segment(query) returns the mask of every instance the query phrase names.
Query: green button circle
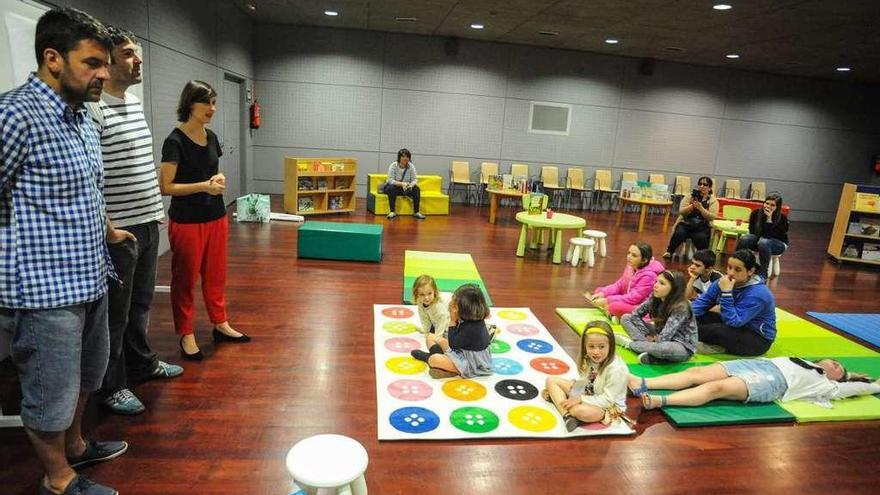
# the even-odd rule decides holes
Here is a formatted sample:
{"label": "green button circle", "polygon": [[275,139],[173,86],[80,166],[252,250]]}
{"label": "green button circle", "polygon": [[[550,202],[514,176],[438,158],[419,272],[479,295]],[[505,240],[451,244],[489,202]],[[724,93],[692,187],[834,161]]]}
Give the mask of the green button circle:
{"label": "green button circle", "polygon": [[395,321],[388,321],[382,325],[383,329],[388,332],[394,334],[405,334],[412,333],[417,331],[417,326],[411,322]]}
{"label": "green button circle", "polygon": [[477,407],[463,407],[453,411],[450,416],[450,423],[457,428],[463,431],[471,433],[487,433],[497,428],[499,424],[499,420],[498,416],[488,409]]}
{"label": "green button circle", "polygon": [[511,346],[507,343],[499,339],[495,339],[490,345],[490,352],[493,354],[501,354],[511,351]]}

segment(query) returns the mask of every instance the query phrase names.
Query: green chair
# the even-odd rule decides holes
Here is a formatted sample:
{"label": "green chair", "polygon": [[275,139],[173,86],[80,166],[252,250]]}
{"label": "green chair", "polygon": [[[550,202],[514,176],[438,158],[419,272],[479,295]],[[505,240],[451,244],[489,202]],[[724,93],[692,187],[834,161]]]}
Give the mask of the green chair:
{"label": "green chair", "polygon": [[[530,245],[534,247],[537,238],[537,244],[544,244],[544,235],[547,229],[541,228],[533,229],[532,227],[528,227],[528,235],[531,235],[532,241]],[[524,211],[528,211],[532,196],[539,193],[530,193],[522,196],[522,207]],[[541,214],[548,209],[550,197],[546,194],[540,194],[541,198]]]}
{"label": "green chair", "polygon": [[[716,228],[713,230],[714,242],[709,243],[717,254],[726,251],[727,240],[731,238],[737,240],[742,234],[741,230],[733,228]],[[740,220],[747,226],[752,210],[746,206],[729,205],[725,205],[720,212],[721,216],[724,220],[733,221]]]}

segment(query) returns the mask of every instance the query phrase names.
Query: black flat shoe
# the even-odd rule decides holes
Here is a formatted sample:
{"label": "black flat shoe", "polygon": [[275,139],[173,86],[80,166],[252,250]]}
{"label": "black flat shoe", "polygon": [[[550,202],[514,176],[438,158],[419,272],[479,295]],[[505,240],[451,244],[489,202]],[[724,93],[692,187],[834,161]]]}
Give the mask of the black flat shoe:
{"label": "black flat shoe", "polygon": [[183,337],[179,340],[180,351],[183,358],[188,360],[195,361],[200,361],[204,359],[204,356],[200,349],[197,353],[190,354],[185,351],[182,343]]}
{"label": "black flat shoe", "polygon": [[213,340],[216,342],[246,343],[251,341],[251,338],[247,335],[243,334],[237,337],[233,337],[225,334],[221,332],[215,327],[212,331]]}

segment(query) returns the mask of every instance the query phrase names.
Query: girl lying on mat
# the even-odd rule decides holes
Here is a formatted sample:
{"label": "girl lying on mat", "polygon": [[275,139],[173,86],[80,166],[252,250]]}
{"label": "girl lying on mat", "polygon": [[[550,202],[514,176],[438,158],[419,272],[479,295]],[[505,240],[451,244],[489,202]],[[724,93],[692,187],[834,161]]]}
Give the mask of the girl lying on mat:
{"label": "girl lying on mat", "polygon": [[[616,338],[618,344],[639,354],[639,361],[644,364],[686,361],[695,353],[697,342],[697,323],[685,294],[686,280],[682,272],[666,270],[659,275],[654,284],[652,296],[633,311],[623,316],[620,321],[630,336],[618,334]],[[649,324],[643,318],[649,315],[652,320]]]}
{"label": "girl lying on mat", "polygon": [[449,315],[448,302],[444,300],[438,289],[435,279],[429,275],[420,275],[414,282],[412,289],[412,298],[416,305],[421,324],[420,332],[424,334],[435,334],[446,339],[449,325]]}
{"label": "girl lying on mat", "polygon": [[[647,409],[667,406],[699,406],[716,399],[721,399],[754,403],[759,402],[806,400],[831,409],[831,400],[854,396],[880,393],[880,380],[872,382],[868,376],[847,371],[839,362],[829,359],[812,362],[797,358],[780,357],[771,359],[761,358],[730,361],[690,368],[684,371],[653,378],[629,376],[629,385],[635,396],[641,396],[643,405]],[[649,395],[647,390],[668,389],[678,391],[666,396]]]}
{"label": "girl lying on mat", "polygon": [[451,325],[448,329],[448,338],[439,337],[436,333],[427,335],[428,352],[417,349],[410,352],[413,358],[426,362],[430,368],[429,375],[434,378],[443,378],[459,375],[466,378],[491,375],[494,370],[489,346],[494,335],[490,333],[484,320],[490,316],[489,308],[480,288],[473,284],[467,284],[458,288],[454,293],[448,307]]}
{"label": "girl lying on mat", "polygon": [[547,378],[545,388],[542,392],[543,399],[552,403],[563,417],[567,429],[570,433],[584,423],[609,422],[611,417],[627,418],[623,414],[626,408],[626,397],[628,368],[621,358],[615,355],[615,343],[614,334],[610,326],[605,321],[590,321],[586,326],[581,338],[577,363],[579,378],[575,380],[552,376]]}
{"label": "girl lying on mat", "polygon": [[593,305],[615,317],[619,318],[624,314],[631,312],[650,295],[652,288],[658,274],[664,270],[662,263],[653,259],[651,246],[641,241],[629,246],[626,257],[627,264],[620,278],[613,284],[595,289],[592,293],[585,292],[584,295]]}

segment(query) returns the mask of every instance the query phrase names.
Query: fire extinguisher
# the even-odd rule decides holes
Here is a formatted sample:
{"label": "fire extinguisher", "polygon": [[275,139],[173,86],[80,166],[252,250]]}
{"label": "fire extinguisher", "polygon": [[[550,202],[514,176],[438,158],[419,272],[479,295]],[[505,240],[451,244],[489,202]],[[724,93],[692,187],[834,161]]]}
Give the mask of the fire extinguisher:
{"label": "fire extinguisher", "polygon": [[260,107],[258,102],[256,98],[250,107],[250,129],[259,129],[261,125],[261,120]]}

